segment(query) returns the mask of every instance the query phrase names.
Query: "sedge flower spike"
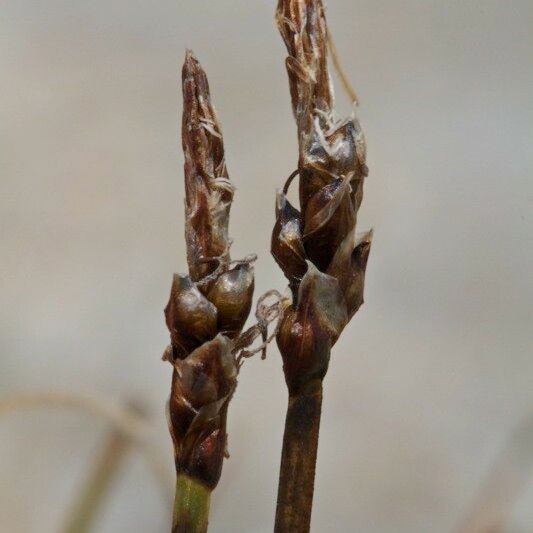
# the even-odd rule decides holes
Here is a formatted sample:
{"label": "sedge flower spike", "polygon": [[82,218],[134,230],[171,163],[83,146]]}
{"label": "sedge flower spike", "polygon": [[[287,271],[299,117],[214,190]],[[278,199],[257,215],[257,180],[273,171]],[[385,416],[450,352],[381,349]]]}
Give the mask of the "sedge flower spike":
{"label": "sedge flower spike", "polygon": [[[362,200],[364,181],[368,173],[366,162],[366,144],[360,124],[355,117],[340,121],[335,113],[333,91],[327,63],[328,39],[324,9],[321,0],[278,0],[276,20],[288,52],[286,62],[293,113],[296,121],[299,147],[298,168],[278,194],[276,204],[276,222],[272,233],[271,252],[288,279],[292,297],[286,299],[277,340],[282,357],[289,398],[282,457],[275,532],[309,532],[322,393],[322,381],[328,369],[331,348],[350,319],[363,303],[365,272],[372,239],[372,231],[356,235],[357,213]],[[287,200],[288,185],[299,174],[299,210]]]}
{"label": "sedge flower spike", "polygon": [[169,302],[165,309],[166,323],[170,333],[171,344],[163,357],[173,365],[171,393],[168,405],[168,423],[174,447],[177,485],[173,525],[173,532],[202,532],[207,530],[209,495],[218,483],[226,450],[226,424],[228,405],[236,386],[239,365],[235,346],[241,346],[240,335],[251,308],[254,288],[253,255],[238,261],[230,261],[229,216],[234,190],[226,168],[223,140],[218,120],[212,103],[206,74],[191,52],[187,52],[182,72],[183,102],[182,140],[185,159],[185,233],[189,274],[174,274]]}

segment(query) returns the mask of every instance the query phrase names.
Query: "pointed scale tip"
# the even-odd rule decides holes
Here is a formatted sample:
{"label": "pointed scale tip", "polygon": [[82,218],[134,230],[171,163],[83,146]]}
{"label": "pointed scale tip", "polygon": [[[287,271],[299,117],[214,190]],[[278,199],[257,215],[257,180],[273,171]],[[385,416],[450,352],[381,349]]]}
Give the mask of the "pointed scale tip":
{"label": "pointed scale tip", "polygon": [[186,49],[184,61],[182,69],[182,79],[184,83],[188,80],[196,80],[196,84],[199,77],[205,78],[206,76],[198,60],[191,49]]}

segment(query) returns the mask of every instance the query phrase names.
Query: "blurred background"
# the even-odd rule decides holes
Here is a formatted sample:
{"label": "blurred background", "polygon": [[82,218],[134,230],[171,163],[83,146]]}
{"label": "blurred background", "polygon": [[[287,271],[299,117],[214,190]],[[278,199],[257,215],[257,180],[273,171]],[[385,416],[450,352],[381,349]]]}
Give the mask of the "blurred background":
{"label": "blurred background", "polygon": [[[329,0],[328,19],[342,63],[362,102],[358,112],[367,136],[370,168],[358,229],[376,228],[367,274],[366,302],[336,345],[326,381],[313,517],[313,531],[382,533],[451,532],[492,482],[490,507],[481,503],[481,513],[506,507],[504,533],[533,532],[533,477],[527,475],[532,453],[533,377],[531,302],[533,298],[532,181],[533,4],[529,1]],[[229,172],[238,189],[230,223],[235,258],[256,251],[256,296],[271,288],[284,289],[285,280],[268,252],[276,189],[296,166],[297,147],[284,64],[285,51],[273,21],[275,1],[138,0],[2,0],[0,17],[0,147],[0,397],[39,391],[63,391],[143,405],[160,459],[171,481],[174,463],[164,413],[172,369],[159,359],[169,340],[163,317],[173,271],[184,271],[180,69],[185,47],[192,47],[207,71],[225,137]],[[4,413],[0,419],[0,532],[60,532],[110,431],[110,422],[77,409],[38,408]],[[267,532],[272,530],[286,398],[279,353],[273,344],[266,360],[250,359],[243,368],[229,418],[230,457],[213,498],[210,532]],[[128,453],[95,520],[93,532],[165,532],[169,523],[168,502],[142,453]],[[349,114],[350,105],[337,83],[338,110]],[[500,469],[502,452],[511,468]]]}

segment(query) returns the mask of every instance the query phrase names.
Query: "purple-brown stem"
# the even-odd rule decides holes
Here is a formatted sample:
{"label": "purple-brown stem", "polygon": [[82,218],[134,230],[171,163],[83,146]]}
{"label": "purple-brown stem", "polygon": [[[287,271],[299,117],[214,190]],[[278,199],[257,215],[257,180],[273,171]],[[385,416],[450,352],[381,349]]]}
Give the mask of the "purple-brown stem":
{"label": "purple-brown stem", "polygon": [[277,510],[275,526],[275,533],[291,532],[296,533],[304,533],[310,530],[311,513],[301,511],[312,508],[315,472],[321,414],[322,396],[322,380],[317,380],[311,390],[289,397],[285,425],[277,504]]}

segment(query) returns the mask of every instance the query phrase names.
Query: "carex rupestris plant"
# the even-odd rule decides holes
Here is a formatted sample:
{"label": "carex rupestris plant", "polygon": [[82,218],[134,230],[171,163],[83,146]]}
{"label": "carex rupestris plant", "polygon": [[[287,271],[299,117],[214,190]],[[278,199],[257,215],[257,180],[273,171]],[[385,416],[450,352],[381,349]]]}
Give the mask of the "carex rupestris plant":
{"label": "carex rupestris plant", "polygon": [[174,446],[177,481],[172,531],[193,533],[207,531],[210,494],[219,481],[226,448],[226,422],[228,405],[236,386],[239,361],[235,354],[240,334],[251,308],[254,287],[253,256],[231,262],[228,223],[234,188],[228,177],[221,131],[211,100],[207,77],[192,52],[187,52],[182,72],[183,104],[182,141],[185,159],[185,233],[189,274],[174,274],[169,302],[165,309],[166,322],[170,333],[171,344],[163,357],[173,365],[171,393],[168,405],[168,423]]}
{"label": "carex rupestris plant", "polygon": [[[325,15],[321,0],[278,0],[276,20],[288,52],[286,62],[293,112],[297,127],[299,152],[297,169],[277,196],[276,217],[271,246],[273,256],[289,281],[291,297],[286,299],[280,330],[277,336],[289,397],[283,445],[275,529],[277,533],[309,532],[322,398],[322,381],[328,369],[331,348],[350,319],[362,304],[366,264],[370,250],[372,233],[355,234],[357,214],[362,199],[364,179],[367,175],[365,138],[356,117],[340,120],[336,114],[327,58],[328,39]],[[291,181],[299,175],[299,210],[286,198]]]}

